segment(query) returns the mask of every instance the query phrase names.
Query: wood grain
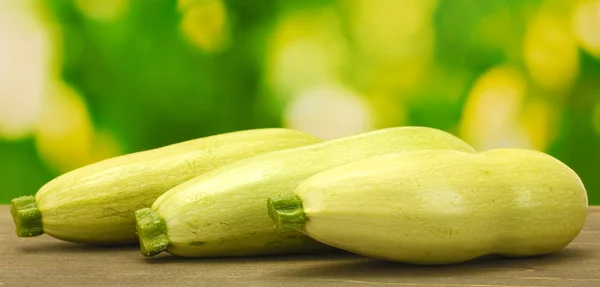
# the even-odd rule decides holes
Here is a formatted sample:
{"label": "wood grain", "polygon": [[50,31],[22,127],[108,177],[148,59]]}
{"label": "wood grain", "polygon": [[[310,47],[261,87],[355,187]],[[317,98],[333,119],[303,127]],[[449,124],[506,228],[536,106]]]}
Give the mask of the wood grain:
{"label": "wood grain", "polygon": [[136,246],[118,247],[93,247],[63,242],[47,236],[32,238],[18,238],[14,233],[14,228],[8,206],[2,205],[0,209],[0,244],[3,248],[0,254],[0,286],[243,286],[247,287],[292,286],[437,286],[445,287],[462,286],[479,287],[512,286],[600,286],[600,207],[591,207],[584,230],[571,244],[561,251],[551,255],[524,259],[511,259],[487,257],[456,265],[436,266],[417,266],[370,259],[343,252],[305,255],[274,256],[245,258],[185,259],[163,254],[153,258],[143,258]]}

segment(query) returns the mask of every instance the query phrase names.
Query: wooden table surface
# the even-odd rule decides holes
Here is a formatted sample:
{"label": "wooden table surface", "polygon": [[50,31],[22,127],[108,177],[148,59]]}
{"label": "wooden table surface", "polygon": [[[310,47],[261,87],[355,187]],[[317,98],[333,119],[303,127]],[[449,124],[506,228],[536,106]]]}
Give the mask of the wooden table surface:
{"label": "wooden table surface", "polygon": [[584,230],[573,242],[560,252],[542,257],[523,259],[511,259],[487,257],[460,264],[441,266],[418,266],[370,259],[343,252],[307,255],[209,259],[185,259],[164,254],[151,258],[143,257],[136,246],[112,248],[84,246],[60,241],[47,236],[32,238],[18,238],[13,232],[14,227],[8,206],[0,204],[0,245],[2,249],[0,256],[0,286],[243,286],[247,287],[260,286],[455,286],[489,287],[498,286],[600,286],[600,207],[591,207]]}

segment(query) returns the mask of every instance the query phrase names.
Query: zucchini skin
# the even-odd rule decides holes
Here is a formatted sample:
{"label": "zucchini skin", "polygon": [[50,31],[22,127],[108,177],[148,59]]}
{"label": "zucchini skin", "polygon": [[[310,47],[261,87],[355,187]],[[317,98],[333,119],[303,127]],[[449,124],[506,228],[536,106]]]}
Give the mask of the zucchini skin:
{"label": "zucchini skin", "polygon": [[[498,149],[475,153],[468,153],[447,150],[419,151],[384,155],[354,162],[325,171],[307,179],[294,192],[301,200],[303,214],[296,212],[295,219],[305,216],[303,232],[320,242],[364,256],[415,264],[446,264],[459,263],[490,254],[508,257],[523,257],[543,255],[559,251],[571,242],[580,232],[587,216],[588,198],[584,185],[576,173],[554,157],[538,151],[519,149]],[[292,228],[298,223],[282,217],[284,225]]]}
{"label": "zucchini skin", "polygon": [[[28,222],[25,217],[20,218],[19,202],[24,201],[36,205],[41,218],[44,233],[62,240],[79,243],[108,245],[137,243],[134,211],[140,208],[151,206],[155,199],[168,190],[194,177],[227,164],[263,153],[313,144],[323,142],[316,137],[296,130],[280,128],[264,128],[239,131],[200,138],[140,152],[115,157],[82,167],[57,177],[46,184],[36,193],[34,198],[13,199],[13,218],[17,227],[17,235],[25,237],[40,235],[41,232],[29,233],[18,225],[23,222]],[[25,216],[32,213],[30,208],[21,212]]]}
{"label": "zucchini skin", "polygon": [[[386,153],[420,149],[453,149],[468,152],[475,152],[472,147],[455,136],[440,130],[423,127],[395,127],[327,141],[314,145],[270,153],[237,162],[204,174],[172,189],[158,198],[151,208],[158,216],[161,226],[143,225],[147,221],[143,215],[152,212],[147,209],[139,212],[138,229],[143,256],[153,256],[165,250],[174,255],[194,257],[244,256],[304,252],[331,248],[319,243],[296,231],[281,231],[274,226],[267,214],[266,200],[271,196],[278,194],[291,194],[300,182],[314,174],[333,167],[356,160]],[[156,238],[165,234],[155,235],[152,230],[164,230],[169,242],[157,242]]]}

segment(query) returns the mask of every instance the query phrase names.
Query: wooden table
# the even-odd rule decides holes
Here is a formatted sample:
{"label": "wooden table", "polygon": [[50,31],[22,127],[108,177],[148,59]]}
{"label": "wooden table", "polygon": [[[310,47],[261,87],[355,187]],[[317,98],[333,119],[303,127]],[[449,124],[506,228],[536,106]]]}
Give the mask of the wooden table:
{"label": "wooden table", "polygon": [[33,238],[18,238],[13,232],[14,228],[8,206],[0,204],[0,286],[246,286],[351,286],[470,286],[474,287],[513,286],[600,286],[600,207],[591,207],[584,230],[568,247],[552,255],[525,259],[510,259],[487,257],[461,264],[441,266],[419,266],[374,260],[342,252],[323,254],[242,258],[204,259],[184,259],[164,254],[151,258],[143,258],[136,246],[112,248],[102,247],[91,247],[59,241],[48,236]]}

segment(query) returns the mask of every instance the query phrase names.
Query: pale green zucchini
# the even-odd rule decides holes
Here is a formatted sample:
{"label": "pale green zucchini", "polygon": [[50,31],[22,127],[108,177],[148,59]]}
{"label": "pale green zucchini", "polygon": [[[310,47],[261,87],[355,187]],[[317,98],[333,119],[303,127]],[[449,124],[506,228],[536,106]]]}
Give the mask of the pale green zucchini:
{"label": "pale green zucchini", "polygon": [[310,146],[275,152],[240,161],[202,175],[172,189],[157,199],[153,206],[136,212],[138,233],[140,240],[142,253],[146,256],[153,256],[164,250],[176,255],[191,257],[238,256],[295,252],[320,249],[325,247],[297,231],[279,231],[268,217],[265,202],[268,197],[278,194],[292,193],[301,181],[318,172],[355,160],[388,153],[419,149],[449,149],[473,152],[473,148],[455,136],[440,130],[423,127],[398,127],[375,131],[328,141]]}
{"label": "pale green zucchini", "polygon": [[468,153],[447,150],[417,151],[384,155],[354,162],[322,172],[301,183],[293,195],[287,194],[269,201],[269,215],[282,230],[300,230],[320,242],[366,256],[415,264],[443,264],[458,263],[489,254],[513,257],[535,256],[556,252],[570,243],[582,229],[587,213],[588,198],[584,186],[577,174],[562,162],[542,152],[520,149],[500,149],[476,153]]}
{"label": "pale green zucchini", "polygon": [[29,196],[13,199],[11,210],[16,227],[17,235],[23,237],[37,236],[45,233],[59,239],[81,243],[106,244],[136,243],[134,211],[151,205],[162,193],[187,180],[211,170],[232,162],[266,152],[303,146],[323,142],[318,138],[295,130],[274,128],[240,131],[211,136],[179,143],[155,149],[129,154],[101,161],[66,173],[50,181],[39,190],[34,197]]}

